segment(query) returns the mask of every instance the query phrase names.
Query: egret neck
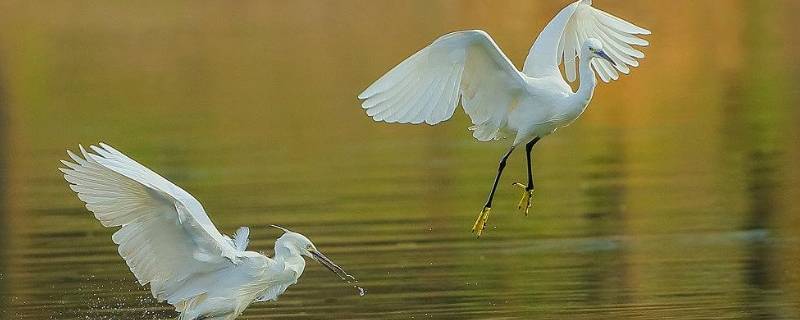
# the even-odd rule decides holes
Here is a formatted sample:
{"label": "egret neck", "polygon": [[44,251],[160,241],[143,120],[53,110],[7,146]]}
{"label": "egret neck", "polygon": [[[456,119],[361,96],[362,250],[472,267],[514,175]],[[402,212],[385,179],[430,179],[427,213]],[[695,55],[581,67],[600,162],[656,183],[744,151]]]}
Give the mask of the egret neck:
{"label": "egret neck", "polygon": [[[577,91],[573,96],[573,98],[580,107],[582,113],[584,108],[587,106],[592,98],[597,82],[595,74],[591,67],[590,61],[580,61],[579,66],[580,83]],[[581,54],[585,57],[589,57],[591,53],[587,50]]]}
{"label": "egret neck", "polygon": [[305,261],[301,254],[297,252],[295,246],[290,245],[284,237],[281,237],[276,240],[274,248],[275,252],[273,259],[279,264],[283,264],[283,271],[290,271],[294,273],[293,277],[297,280],[304,271]]}

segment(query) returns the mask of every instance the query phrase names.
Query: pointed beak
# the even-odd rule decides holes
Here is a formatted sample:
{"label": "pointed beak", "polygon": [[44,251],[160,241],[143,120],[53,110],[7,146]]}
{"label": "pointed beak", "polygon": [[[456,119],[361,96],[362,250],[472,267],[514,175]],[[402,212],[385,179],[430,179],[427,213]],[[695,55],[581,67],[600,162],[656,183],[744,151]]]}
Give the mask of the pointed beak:
{"label": "pointed beak", "polygon": [[320,252],[314,250],[312,251],[308,251],[312,254],[312,258],[336,274],[343,280],[350,280],[355,278],[350,275],[344,270]]}
{"label": "pointed beak", "polygon": [[614,66],[616,67],[617,66],[615,62],[611,59],[611,57],[607,55],[604,51],[598,51],[596,54],[600,57],[609,62]]}

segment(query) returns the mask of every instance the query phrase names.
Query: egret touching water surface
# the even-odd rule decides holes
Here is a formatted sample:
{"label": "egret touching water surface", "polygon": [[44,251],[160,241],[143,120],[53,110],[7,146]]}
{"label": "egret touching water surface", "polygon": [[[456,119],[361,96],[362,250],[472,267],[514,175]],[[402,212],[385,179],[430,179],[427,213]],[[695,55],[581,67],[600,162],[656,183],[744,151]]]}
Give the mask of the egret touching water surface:
{"label": "egret touching water surface", "polygon": [[249,231],[247,227],[240,228],[232,238],[222,235],[213,224],[198,201],[187,192],[108,145],[100,143],[100,147],[92,146],[93,154],[80,147],[82,157],[68,151],[68,155],[75,162],[61,161],[67,168],[61,169],[71,188],[105,227],[121,227],[111,238],[119,246],[118,251],[142,286],[150,283],[151,294],[157,299],[172,304],[180,314],[179,320],[194,320],[205,319],[230,320],[235,318],[254,302],[274,300],[299,279],[305,268],[304,256],[316,260],[345,280],[356,280],[321,253],[309,239],[302,235],[277,226],[285,233],[275,241],[275,255],[271,258],[257,252],[247,250]]}
{"label": "egret touching water surface", "polygon": [[[487,33],[479,30],[454,32],[443,36],[405,60],[376,81],[358,96],[367,114],[375,120],[393,123],[436,124],[451,118],[459,101],[473,123],[470,129],[477,140],[487,141],[513,137],[513,143],[501,159],[495,179],[487,200],[471,230],[480,236],[488,219],[496,189],[507,159],[516,147],[524,144],[527,152],[527,184],[514,183],[524,190],[518,207],[527,215],[531,202],[534,186],[531,164],[531,150],[540,139],[573,122],[583,113],[590,101],[597,83],[595,73],[605,82],[618,79],[618,72],[627,74],[645,56],[631,45],[647,46],[648,42],[635,36],[651,33],[646,30],[593,7],[591,0],[579,0],[562,9],[540,34],[534,43],[525,62],[522,72],[518,71]],[[571,82],[576,79],[576,63],[581,82],[574,92],[558,68],[563,61],[566,79]]]}

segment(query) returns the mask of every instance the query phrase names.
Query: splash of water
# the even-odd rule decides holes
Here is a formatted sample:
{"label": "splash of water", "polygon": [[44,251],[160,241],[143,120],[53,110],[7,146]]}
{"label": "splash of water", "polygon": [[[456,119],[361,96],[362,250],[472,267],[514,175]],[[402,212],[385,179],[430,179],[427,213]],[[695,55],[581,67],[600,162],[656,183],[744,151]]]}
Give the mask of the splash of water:
{"label": "splash of water", "polygon": [[358,285],[358,280],[353,276],[347,273],[346,273],[343,269],[341,274],[337,272],[337,274],[340,278],[353,286],[356,290],[359,296],[365,296],[366,292],[366,290]]}

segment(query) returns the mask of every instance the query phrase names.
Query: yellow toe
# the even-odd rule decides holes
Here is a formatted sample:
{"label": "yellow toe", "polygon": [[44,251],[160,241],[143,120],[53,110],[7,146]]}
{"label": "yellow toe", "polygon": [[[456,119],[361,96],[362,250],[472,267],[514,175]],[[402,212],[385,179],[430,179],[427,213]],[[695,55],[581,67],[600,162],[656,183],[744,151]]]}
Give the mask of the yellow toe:
{"label": "yellow toe", "polygon": [[527,186],[521,183],[515,183],[514,185],[519,187],[523,189],[523,194],[521,199],[518,204],[518,209],[524,213],[527,216],[529,212],[529,209],[532,205],[532,198],[533,190],[527,190]]}
{"label": "yellow toe", "polygon": [[473,226],[472,231],[474,233],[479,237],[481,236],[486,224],[491,208],[489,207],[484,207],[482,211],[479,214]]}

